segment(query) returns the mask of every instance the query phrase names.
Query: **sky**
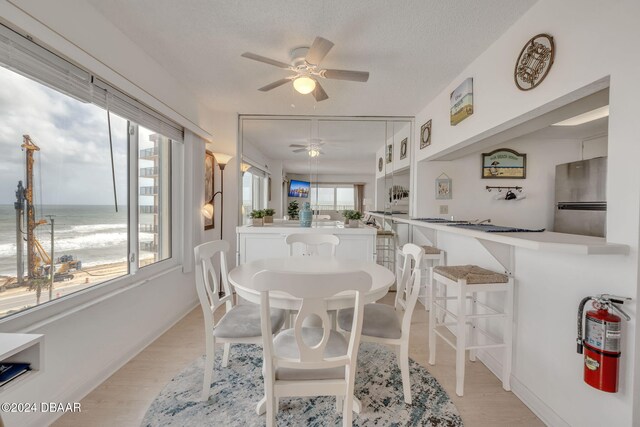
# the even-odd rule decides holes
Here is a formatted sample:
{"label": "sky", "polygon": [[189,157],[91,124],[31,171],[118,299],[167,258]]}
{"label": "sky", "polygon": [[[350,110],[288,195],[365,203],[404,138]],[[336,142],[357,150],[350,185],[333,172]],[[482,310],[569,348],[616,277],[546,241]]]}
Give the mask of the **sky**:
{"label": "sky", "polygon": [[[15,200],[15,192],[19,179],[25,184],[25,155],[21,148],[24,134],[29,134],[32,140],[41,150],[35,154],[35,180],[36,204],[71,204],[104,205],[113,204],[113,190],[106,109],[79,101],[0,66],[0,204],[12,204]],[[127,146],[126,141],[127,121],[111,113],[111,120],[117,190],[119,202],[124,204],[127,192]]]}

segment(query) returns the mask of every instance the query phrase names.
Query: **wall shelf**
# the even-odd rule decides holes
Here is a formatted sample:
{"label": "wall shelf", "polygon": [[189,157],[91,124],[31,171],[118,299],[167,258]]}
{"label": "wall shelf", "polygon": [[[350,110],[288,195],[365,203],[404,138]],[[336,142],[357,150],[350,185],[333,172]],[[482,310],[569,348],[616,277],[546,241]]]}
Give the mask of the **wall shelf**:
{"label": "wall shelf", "polygon": [[42,372],[43,368],[44,342],[44,335],[38,334],[0,333],[0,362],[29,363],[31,370],[0,387],[0,393],[5,392],[9,389],[13,388],[27,380],[32,378]]}

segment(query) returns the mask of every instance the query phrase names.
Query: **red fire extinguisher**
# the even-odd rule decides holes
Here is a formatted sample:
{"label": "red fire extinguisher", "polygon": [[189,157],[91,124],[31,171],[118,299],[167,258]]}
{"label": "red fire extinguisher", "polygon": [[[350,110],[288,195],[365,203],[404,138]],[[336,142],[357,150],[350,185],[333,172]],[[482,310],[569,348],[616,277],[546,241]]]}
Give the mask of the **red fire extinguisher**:
{"label": "red fire extinguisher", "polygon": [[[581,302],[578,309],[578,327],[577,352],[582,355],[584,345],[584,381],[592,387],[606,392],[615,393],[618,389],[618,377],[619,361],[621,354],[620,348],[621,336],[621,317],[613,313],[618,313],[628,321],[630,317],[616,305],[631,299],[607,294],[585,297]],[[583,313],[585,304],[592,299],[593,310],[586,311],[585,320],[585,332],[583,341]]]}

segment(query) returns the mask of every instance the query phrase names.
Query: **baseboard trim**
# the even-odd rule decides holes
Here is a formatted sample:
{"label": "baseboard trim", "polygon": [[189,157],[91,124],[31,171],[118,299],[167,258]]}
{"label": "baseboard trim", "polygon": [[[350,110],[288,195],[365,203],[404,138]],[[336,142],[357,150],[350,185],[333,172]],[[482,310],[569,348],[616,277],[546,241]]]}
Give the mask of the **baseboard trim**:
{"label": "baseboard trim", "polygon": [[[514,376],[512,375],[510,380],[512,392],[547,426],[558,427],[570,427],[570,425],[563,419],[551,408]],[[502,365],[499,361],[488,352],[480,349],[477,354],[478,359],[495,375],[499,378],[501,377]]]}
{"label": "baseboard trim", "polygon": [[[78,402],[86,396],[137,355],[180,321],[195,308],[200,304],[195,299],[188,304],[174,317],[165,322],[161,327],[150,333],[143,339],[139,341],[140,345],[123,354],[122,356],[101,370],[99,374],[92,377],[69,393],[60,392],[49,401],[54,402]],[[33,427],[52,424],[65,413],[59,412],[57,413],[40,413],[39,416],[35,417],[29,425]]]}

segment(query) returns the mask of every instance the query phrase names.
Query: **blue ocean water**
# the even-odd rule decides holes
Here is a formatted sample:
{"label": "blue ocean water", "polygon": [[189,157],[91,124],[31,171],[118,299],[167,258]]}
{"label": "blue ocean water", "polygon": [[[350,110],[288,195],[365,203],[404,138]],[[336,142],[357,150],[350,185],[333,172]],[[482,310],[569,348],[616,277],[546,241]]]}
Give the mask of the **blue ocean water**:
{"label": "blue ocean water", "polygon": [[[40,219],[48,219],[45,215],[54,215],[55,223],[55,235],[54,258],[64,255],[72,255],[81,260],[83,265],[87,266],[126,261],[128,249],[127,240],[127,211],[126,206],[121,206],[117,214],[113,205],[44,205],[36,210],[36,222]],[[0,275],[9,276],[15,276],[17,270],[16,247],[16,213],[13,205],[0,205]],[[49,252],[51,241],[50,224],[37,226],[36,232],[37,238],[45,249]],[[142,240],[153,235],[145,236],[143,232],[140,236]],[[24,267],[26,272],[26,256],[25,254]],[[26,255],[26,242],[24,248]]]}

